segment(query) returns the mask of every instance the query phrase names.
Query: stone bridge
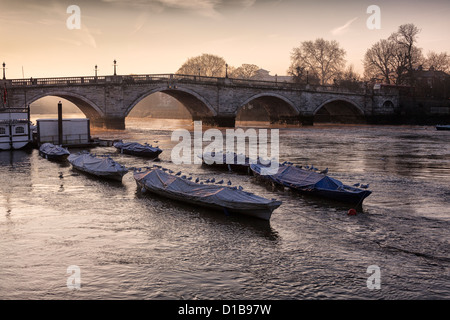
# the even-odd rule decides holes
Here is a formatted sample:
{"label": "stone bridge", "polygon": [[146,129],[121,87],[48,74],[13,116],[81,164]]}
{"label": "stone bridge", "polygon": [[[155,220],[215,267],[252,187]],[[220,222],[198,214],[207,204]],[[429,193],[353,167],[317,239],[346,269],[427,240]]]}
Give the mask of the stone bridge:
{"label": "stone bridge", "polygon": [[318,116],[335,116],[365,119],[393,115],[399,107],[399,94],[396,89],[383,87],[379,90],[363,87],[353,91],[334,86],[322,86],[302,85],[290,82],[264,81],[171,74],[160,74],[158,75],[141,75],[58,78],[51,78],[0,80],[2,95],[0,107],[23,108],[41,98],[48,96],[56,96],[74,103],[89,118],[94,126],[119,129],[125,129],[125,119],[132,109],[142,100],[153,93],[160,92],[170,95],[182,103],[191,113],[193,120],[202,120],[207,125],[226,127],[234,127],[236,118],[241,109],[247,105],[259,105],[266,109],[272,123],[283,122],[281,123],[312,125]]}

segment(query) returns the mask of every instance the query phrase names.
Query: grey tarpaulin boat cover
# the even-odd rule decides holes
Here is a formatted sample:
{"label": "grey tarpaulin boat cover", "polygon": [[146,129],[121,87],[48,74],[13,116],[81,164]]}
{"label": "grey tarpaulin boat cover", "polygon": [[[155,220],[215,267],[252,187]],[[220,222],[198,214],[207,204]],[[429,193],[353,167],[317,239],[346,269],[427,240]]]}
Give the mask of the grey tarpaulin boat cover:
{"label": "grey tarpaulin boat cover", "polygon": [[42,153],[44,153],[48,155],[56,155],[54,156],[63,155],[70,155],[70,153],[67,149],[60,146],[54,145],[50,143],[45,143],[41,145],[39,149]]}
{"label": "grey tarpaulin boat cover", "polygon": [[115,174],[121,175],[125,175],[128,171],[126,167],[116,162],[112,159],[106,156],[95,156],[89,153],[82,153],[70,155],[68,159],[71,164],[75,167],[93,174],[105,176]]}
{"label": "grey tarpaulin boat cover", "polygon": [[136,142],[131,142],[125,143],[121,142],[117,142],[113,145],[118,149],[124,149],[132,152],[139,153],[159,153],[163,151],[160,148],[152,146],[147,144],[143,145]]}
{"label": "grey tarpaulin boat cover", "polygon": [[187,202],[206,205],[211,207],[226,208],[232,211],[247,213],[253,211],[265,210],[271,212],[280,206],[281,202],[274,199],[270,200],[239,189],[235,187],[222,186],[207,184],[201,184],[169,174],[159,169],[148,169],[144,171],[135,171],[134,176],[137,182],[142,184],[147,190],[166,195],[167,197],[176,199]]}
{"label": "grey tarpaulin boat cover", "polygon": [[[301,189],[318,189],[337,190],[343,187],[343,183],[326,175],[311,171],[301,169],[294,166],[284,165],[280,165],[277,172],[273,174],[265,176],[267,178],[277,183],[290,187]],[[268,167],[256,164],[252,164],[251,168],[255,173],[260,174]]]}

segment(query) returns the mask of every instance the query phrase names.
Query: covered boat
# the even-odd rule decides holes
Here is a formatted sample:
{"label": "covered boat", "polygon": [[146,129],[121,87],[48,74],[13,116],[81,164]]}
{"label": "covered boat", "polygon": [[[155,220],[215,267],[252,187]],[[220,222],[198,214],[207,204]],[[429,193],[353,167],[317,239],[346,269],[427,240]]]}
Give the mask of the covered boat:
{"label": "covered boat", "polygon": [[251,162],[250,158],[242,154],[217,152],[206,152],[201,155],[197,156],[202,159],[202,164],[210,166],[214,168],[225,169],[229,171],[233,171],[243,173],[251,173],[250,166]]}
{"label": "covered boat", "polygon": [[129,171],[125,166],[119,164],[113,160],[108,156],[96,156],[89,153],[79,153],[77,154],[73,154],[68,157],[69,161],[75,169],[101,178],[109,179],[118,181],[122,181],[123,176]]}
{"label": "covered boat", "polygon": [[207,184],[201,184],[184,179],[168,173],[155,167],[142,170],[135,170],[134,177],[141,190],[145,190],[165,197],[183,202],[208,208],[221,210],[230,213],[237,213],[265,220],[270,220],[273,211],[281,205],[281,202],[274,199],[270,200],[239,189],[236,187],[223,186]]}
{"label": "covered boat", "polygon": [[49,160],[54,161],[64,161],[69,157],[70,153],[67,149],[61,146],[50,144],[52,143],[45,143],[40,146],[39,150],[39,154],[43,157]]}
{"label": "covered boat", "polygon": [[162,152],[162,150],[158,147],[153,147],[153,146],[146,143],[144,145],[134,142],[123,143],[121,140],[120,142],[116,142],[113,144],[116,149],[118,149],[121,153],[138,156],[149,158],[157,158]]}
{"label": "covered boat", "polygon": [[265,170],[269,167],[258,164],[252,164],[250,167],[255,176],[262,178],[262,179],[299,192],[330,199],[336,201],[352,204],[358,207],[362,205],[363,200],[371,194],[371,191],[358,188],[351,186],[345,185],[340,181],[318,172],[307,170],[291,165],[279,165],[277,173],[265,174]]}
{"label": "covered boat", "polygon": [[436,125],[436,130],[442,131],[445,130],[450,130],[450,125]]}

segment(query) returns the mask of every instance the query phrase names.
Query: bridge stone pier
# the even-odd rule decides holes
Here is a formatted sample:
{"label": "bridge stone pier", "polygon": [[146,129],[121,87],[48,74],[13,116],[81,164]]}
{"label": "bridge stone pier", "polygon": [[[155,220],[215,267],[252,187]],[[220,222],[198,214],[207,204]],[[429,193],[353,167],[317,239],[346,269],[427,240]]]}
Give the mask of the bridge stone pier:
{"label": "bridge stone pier", "polygon": [[311,125],[320,117],[354,117],[367,120],[376,117],[394,115],[399,106],[399,92],[391,88],[383,88],[379,90],[363,87],[353,91],[333,86],[319,86],[301,85],[294,83],[222,78],[202,77],[190,75],[170,74],[140,75],[116,76],[24,79],[0,80],[0,85],[6,88],[7,94],[0,107],[22,108],[41,98],[48,96],[56,96],[74,103],[91,121],[92,125],[108,128],[125,129],[125,119],[132,109],[147,96],[157,92],[168,94],[182,103],[190,112],[193,120],[202,120],[205,125],[224,127],[234,127],[237,115],[244,106],[252,105],[263,107],[267,112],[272,123]]}

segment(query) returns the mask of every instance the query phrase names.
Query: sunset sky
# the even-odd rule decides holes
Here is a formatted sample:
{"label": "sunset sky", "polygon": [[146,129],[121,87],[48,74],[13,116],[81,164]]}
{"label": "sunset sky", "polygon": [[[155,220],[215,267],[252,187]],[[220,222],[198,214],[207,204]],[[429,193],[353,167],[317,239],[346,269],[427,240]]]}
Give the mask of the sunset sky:
{"label": "sunset sky", "polygon": [[[358,72],[363,72],[361,61],[366,50],[377,41],[388,36],[404,23],[415,23],[422,31],[419,36],[419,46],[425,51],[450,52],[450,0],[417,1],[413,0],[387,1],[348,0],[340,1],[323,0],[311,1],[277,0],[86,0],[77,1],[27,0],[17,1],[0,0],[0,63],[4,61],[7,65],[7,78],[22,78],[22,69],[25,77],[86,76],[94,74],[94,66],[98,65],[100,76],[113,74],[113,59],[117,60],[117,74],[140,74],[173,73],[189,58],[205,53],[215,54],[222,57],[231,65],[237,67],[244,63],[255,64],[273,74],[284,75],[289,66],[291,50],[303,41],[319,38],[338,41],[347,52],[347,62],[354,65]],[[366,9],[371,5],[378,5],[381,9],[381,30],[369,30],[365,24],[369,16]],[[81,30],[69,30],[65,24],[70,15],[66,10],[72,4],[81,8]]]}

